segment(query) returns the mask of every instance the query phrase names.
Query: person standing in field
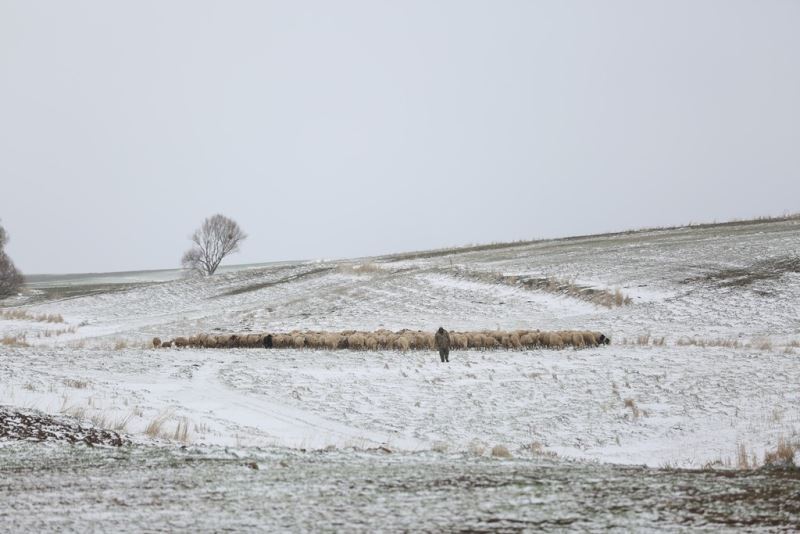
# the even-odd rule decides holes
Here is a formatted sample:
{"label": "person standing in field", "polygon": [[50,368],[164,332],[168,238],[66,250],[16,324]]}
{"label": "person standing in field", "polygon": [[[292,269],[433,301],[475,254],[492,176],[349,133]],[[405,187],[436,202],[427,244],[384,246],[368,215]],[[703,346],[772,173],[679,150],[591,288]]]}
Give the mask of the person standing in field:
{"label": "person standing in field", "polygon": [[441,362],[449,362],[449,358],[450,338],[449,334],[444,328],[440,327],[435,335],[435,345],[439,352]]}

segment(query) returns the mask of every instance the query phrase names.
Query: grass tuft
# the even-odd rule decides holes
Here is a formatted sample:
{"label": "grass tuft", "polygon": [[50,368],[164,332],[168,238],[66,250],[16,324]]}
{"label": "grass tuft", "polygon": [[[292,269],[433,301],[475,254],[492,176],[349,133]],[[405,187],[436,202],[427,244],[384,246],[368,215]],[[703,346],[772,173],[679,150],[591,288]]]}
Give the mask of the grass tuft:
{"label": "grass tuft", "polygon": [[795,445],[788,442],[784,439],[780,437],[776,450],[765,452],[764,463],[766,465],[785,465],[794,466],[794,456],[797,449]]}
{"label": "grass tuft", "polygon": [[633,419],[636,420],[641,416],[641,412],[637,406],[634,399],[628,398],[624,400],[624,406],[630,409],[632,414]]}
{"label": "grass tuft", "polygon": [[507,447],[503,445],[497,445],[492,448],[491,453],[491,457],[502,458],[511,458],[512,456]]}

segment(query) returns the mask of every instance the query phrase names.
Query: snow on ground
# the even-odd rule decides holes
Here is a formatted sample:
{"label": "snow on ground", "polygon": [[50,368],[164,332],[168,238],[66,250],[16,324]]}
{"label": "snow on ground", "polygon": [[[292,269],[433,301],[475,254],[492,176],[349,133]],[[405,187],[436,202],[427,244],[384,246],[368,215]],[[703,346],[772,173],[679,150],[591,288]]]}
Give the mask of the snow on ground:
{"label": "snow on ground", "polygon": [[[62,314],[65,324],[0,319],[0,337],[25,335],[27,346],[0,346],[0,404],[72,415],[149,440],[146,430],[164,440],[184,440],[197,445],[272,446],[308,449],[385,446],[393,450],[479,452],[503,443],[517,456],[545,450],[566,457],[613,463],[698,467],[715,462],[735,464],[738,445],[760,458],[782,438],[796,438],[800,425],[797,407],[800,361],[792,342],[800,340],[800,273],[779,271],[738,286],[703,276],[732,268],[754,269],[776,259],[798,256],[800,230],[797,221],[696,228],[575,239],[415,259],[373,258],[379,268],[357,273],[334,262],[283,264],[227,271],[207,280],[160,276],[158,281],[82,295],[74,292],[75,278],[66,297],[54,292],[12,304],[35,314]],[[266,331],[402,328],[433,330],[441,325],[451,329],[593,329],[612,335],[612,346],[576,351],[453,352],[450,365],[442,365],[433,353],[173,349],[156,351],[147,347],[150,339],[219,331]],[[574,280],[581,285],[624,292],[634,300],[631,306],[609,309],[569,297],[507,285],[466,280],[456,274],[465,270]],[[738,346],[686,346],[687,338],[704,344],[721,339]]]}

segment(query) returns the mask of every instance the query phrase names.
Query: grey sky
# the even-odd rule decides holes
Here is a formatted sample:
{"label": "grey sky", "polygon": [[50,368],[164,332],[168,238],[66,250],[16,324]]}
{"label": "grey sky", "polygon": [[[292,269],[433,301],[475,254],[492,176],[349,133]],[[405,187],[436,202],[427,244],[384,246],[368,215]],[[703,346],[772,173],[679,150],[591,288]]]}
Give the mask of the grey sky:
{"label": "grey sky", "polygon": [[357,256],[460,244],[564,235],[800,211],[800,1],[441,1],[349,2],[52,1],[0,1],[0,218],[11,236],[8,252],[25,273],[175,268],[192,232],[206,216],[219,212],[236,219],[251,237],[228,263]]}

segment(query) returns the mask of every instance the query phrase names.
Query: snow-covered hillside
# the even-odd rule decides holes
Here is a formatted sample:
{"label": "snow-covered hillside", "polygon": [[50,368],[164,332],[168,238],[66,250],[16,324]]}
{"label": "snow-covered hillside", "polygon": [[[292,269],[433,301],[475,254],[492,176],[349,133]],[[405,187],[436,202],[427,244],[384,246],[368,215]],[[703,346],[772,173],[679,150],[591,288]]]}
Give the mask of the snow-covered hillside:
{"label": "snow-covered hillside", "polygon": [[[177,439],[200,445],[272,445],[300,448],[385,447],[393,450],[486,453],[500,443],[516,456],[547,453],[611,463],[698,467],[712,463],[735,465],[742,450],[758,461],[782,439],[796,439],[800,426],[800,259],[800,220],[752,224],[714,226],[560,240],[478,250],[376,258],[354,262],[314,262],[231,270],[207,279],[180,279],[74,291],[36,294],[4,303],[30,317],[0,319],[0,404],[80,417],[97,425],[121,429],[139,439]],[[149,340],[206,332],[287,332],[292,330],[403,329],[432,331],[439,327],[461,330],[506,329],[591,329],[611,335],[612,345],[581,350],[456,351],[447,366],[433,353],[231,349],[151,349]],[[491,280],[499,275],[568,281],[582,288],[623,292],[633,303],[610,308],[561,293]],[[39,314],[62,315],[64,324],[29,320]]]}

